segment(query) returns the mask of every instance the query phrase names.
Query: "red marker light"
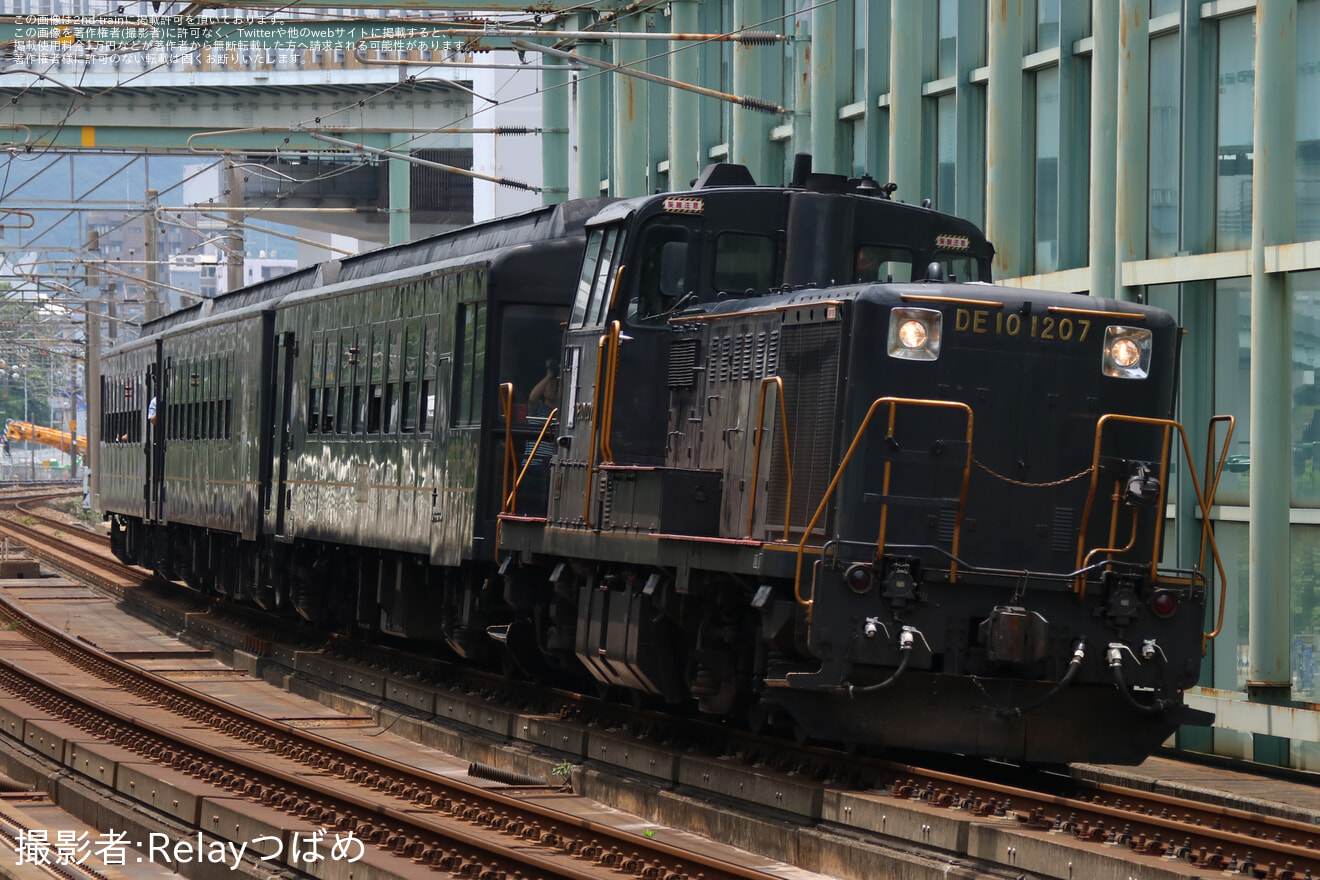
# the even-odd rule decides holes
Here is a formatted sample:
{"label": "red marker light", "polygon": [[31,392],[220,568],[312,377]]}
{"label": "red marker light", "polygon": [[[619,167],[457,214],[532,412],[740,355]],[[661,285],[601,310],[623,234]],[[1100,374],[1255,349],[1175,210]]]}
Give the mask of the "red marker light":
{"label": "red marker light", "polygon": [[864,564],[854,564],[845,573],[845,580],[851,590],[859,595],[868,591],[872,584],[874,575],[870,567]]}
{"label": "red marker light", "polygon": [[1151,604],[1152,609],[1156,615],[1162,618],[1167,618],[1171,616],[1176,612],[1178,604],[1175,594],[1165,591],[1161,591],[1156,593],[1152,599]]}

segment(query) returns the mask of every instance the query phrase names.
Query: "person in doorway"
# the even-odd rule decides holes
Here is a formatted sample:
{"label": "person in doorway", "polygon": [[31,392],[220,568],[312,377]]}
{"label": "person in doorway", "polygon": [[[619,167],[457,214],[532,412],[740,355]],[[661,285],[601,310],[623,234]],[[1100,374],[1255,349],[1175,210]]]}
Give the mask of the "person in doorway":
{"label": "person in doorway", "polygon": [[546,375],[534,386],[529,395],[528,402],[528,414],[532,416],[547,416],[558,404],[560,397],[560,382],[557,364],[552,360],[546,360]]}

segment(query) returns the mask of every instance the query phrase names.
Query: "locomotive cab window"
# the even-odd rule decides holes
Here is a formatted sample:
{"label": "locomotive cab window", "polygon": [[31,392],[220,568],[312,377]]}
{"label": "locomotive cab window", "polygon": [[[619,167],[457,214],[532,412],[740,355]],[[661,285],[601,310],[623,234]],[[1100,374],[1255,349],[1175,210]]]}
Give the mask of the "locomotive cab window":
{"label": "locomotive cab window", "polygon": [[938,261],[942,263],[944,268],[945,280],[951,282],[971,282],[982,280],[979,275],[979,265],[977,260],[973,255],[945,252],[938,252],[937,257]]}
{"label": "locomotive cab window", "polygon": [[767,293],[774,283],[776,263],[775,244],[770,236],[737,232],[725,232],[716,238],[712,284],[716,291],[740,294],[750,290],[759,293]]}
{"label": "locomotive cab window", "polygon": [[570,320],[570,328],[600,326],[603,322],[611,300],[618,268],[616,264],[622,239],[619,226],[593,230],[589,238]]}
{"label": "locomotive cab window", "polygon": [[665,224],[651,226],[644,234],[637,262],[639,270],[633,274],[633,293],[629,299],[626,317],[631,324],[662,324],[687,291],[688,263],[692,231],[685,227]]}
{"label": "locomotive cab window", "polygon": [[888,245],[862,244],[857,249],[854,265],[853,283],[898,283],[912,281],[912,253],[907,249]]}

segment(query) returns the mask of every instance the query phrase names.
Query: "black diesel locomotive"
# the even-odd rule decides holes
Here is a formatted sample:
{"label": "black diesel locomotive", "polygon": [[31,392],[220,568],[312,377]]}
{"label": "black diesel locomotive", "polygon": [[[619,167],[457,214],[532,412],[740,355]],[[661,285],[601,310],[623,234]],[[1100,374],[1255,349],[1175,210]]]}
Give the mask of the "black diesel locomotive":
{"label": "black diesel locomotive", "polygon": [[1159,567],[1172,449],[1184,445],[1172,416],[1180,331],[1167,313],[1139,304],[989,285],[991,246],[971,223],[891,199],[892,188],[799,169],[789,187],[757,186],[740,166],[712,166],[688,193],[571,203],[304,270],[165,318],[104,359],[98,489],[119,557],[214,592],[296,612],[328,626],[444,643],[463,658],[644,695],[677,708],[789,726],[824,740],[1040,761],[1140,761],[1182,724],[1208,724],[1181,696],[1198,679],[1209,583],[1201,571]]}

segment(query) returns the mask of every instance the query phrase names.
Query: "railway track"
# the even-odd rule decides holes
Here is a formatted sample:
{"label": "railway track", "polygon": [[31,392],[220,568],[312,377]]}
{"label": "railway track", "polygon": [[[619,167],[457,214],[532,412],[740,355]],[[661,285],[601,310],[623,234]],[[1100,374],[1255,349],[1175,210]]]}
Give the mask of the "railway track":
{"label": "railway track", "polygon": [[[0,658],[0,689],[99,741],[217,788],[215,797],[239,798],[256,807],[271,808],[328,830],[326,839],[360,852],[369,848],[401,859],[401,867],[419,863],[455,874],[500,880],[515,877],[579,880],[627,874],[659,880],[759,880],[765,873],[720,861],[639,834],[620,832],[551,808],[422,770],[216,700],[106,654],[24,614],[21,608],[5,600],[0,605],[10,646]],[[20,636],[46,652],[35,659],[11,643]]]}
{"label": "railway track", "polygon": [[[843,756],[819,750],[797,750],[736,734],[711,749],[731,774],[746,776],[746,784],[790,780],[820,791],[816,813],[802,817],[829,829],[869,835],[882,844],[905,841],[935,854],[973,860],[990,870],[1031,871],[1033,875],[1068,877],[1074,866],[1118,859],[1174,876],[1204,876],[1215,873],[1281,880],[1320,876],[1320,855],[1315,824],[1109,785],[1051,787],[1000,782],[933,769]],[[177,693],[161,681],[135,685],[137,698],[171,708],[229,738],[229,748],[295,741],[277,758],[296,762],[285,793],[285,778],[260,767],[234,766],[201,756],[198,745],[168,738],[171,725],[163,721],[145,753],[169,754],[169,763],[190,767],[262,797],[289,799],[294,814],[317,815],[367,841],[429,864],[484,865],[529,876],[549,876],[542,865],[506,865],[488,854],[461,852],[431,825],[393,827],[394,823],[419,812],[438,814],[447,826],[462,818],[484,837],[510,838],[544,856],[552,851],[595,869],[671,879],[695,871],[713,879],[715,868],[673,864],[674,853],[646,855],[646,838],[608,839],[575,826],[551,825],[551,818],[514,817],[513,806],[409,776],[409,769],[365,755],[338,755],[316,737],[270,725],[261,719],[229,715],[233,707],[193,702],[195,695]],[[101,679],[128,680],[129,668],[99,659],[78,660]],[[326,777],[325,786],[292,795],[297,777]],[[640,729],[653,727],[649,721],[596,720],[598,726]],[[121,730],[124,721],[102,717],[97,723],[107,730]],[[52,697],[64,712],[84,713],[66,706],[67,694]],[[336,796],[349,782],[361,790],[357,796]],[[370,810],[384,795],[388,805],[383,814]],[[878,790],[865,790],[857,781],[873,781]],[[41,635],[54,649],[55,633]],[[86,650],[76,644],[59,651]],[[14,680],[13,687],[36,687]],[[780,807],[762,798],[761,806]]]}

